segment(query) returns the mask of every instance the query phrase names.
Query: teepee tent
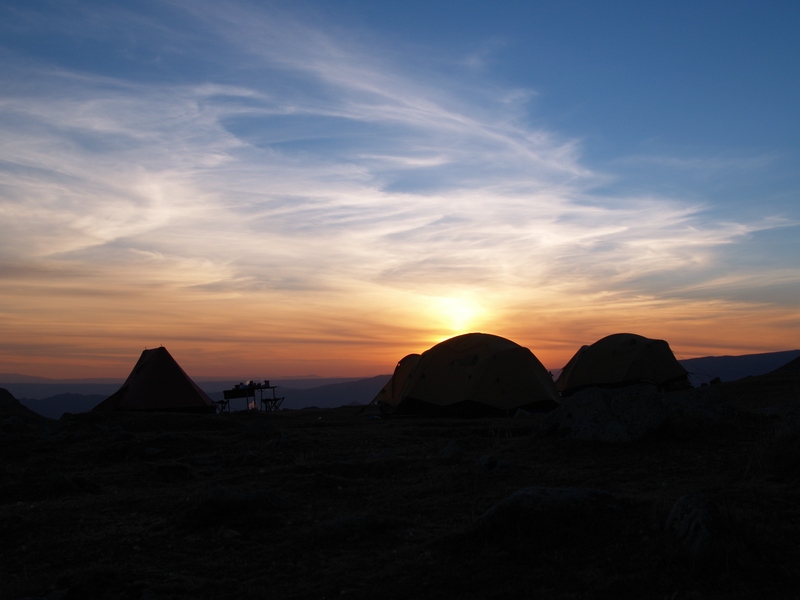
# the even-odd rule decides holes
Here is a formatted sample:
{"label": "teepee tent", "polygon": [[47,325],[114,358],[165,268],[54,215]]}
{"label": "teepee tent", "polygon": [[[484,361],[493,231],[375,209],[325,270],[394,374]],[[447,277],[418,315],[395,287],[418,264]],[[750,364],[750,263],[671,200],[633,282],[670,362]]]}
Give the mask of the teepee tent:
{"label": "teepee tent", "polygon": [[588,387],[621,387],[637,383],[649,383],[666,390],[691,388],[687,373],[674,356],[667,342],[663,340],[651,339],[635,334],[621,333],[607,336],[588,346],[582,346],[566,365],[556,381],[556,387],[564,397]]}
{"label": "teepee tent", "polygon": [[385,412],[437,416],[475,416],[510,415],[518,409],[554,408],[559,400],[551,376],[530,350],[502,337],[480,333],[471,333],[452,338],[434,346],[420,355],[413,354],[405,357],[399,362],[391,379],[373,401]]}
{"label": "teepee tent", "polygon": [[163,346],[149,350],[144,350],[129,376],[120,389],[93,409],[97,411],[170,411],[193,412],[215,412],[215,405],[211,398],[193,382]]}

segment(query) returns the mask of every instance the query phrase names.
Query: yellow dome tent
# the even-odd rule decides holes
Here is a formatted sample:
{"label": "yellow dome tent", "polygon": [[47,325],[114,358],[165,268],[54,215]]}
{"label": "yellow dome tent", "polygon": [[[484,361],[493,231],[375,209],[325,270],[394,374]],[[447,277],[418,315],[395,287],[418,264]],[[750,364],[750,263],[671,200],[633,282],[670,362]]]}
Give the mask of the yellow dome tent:
{"label": "yellow dome tent", "polygon": [[674,356],[667,342],[663,340],[651,339],[639,335],[627,333],[620,333],[607,336],[588,346],[582,346],[566,365],[556,381],[556,387],[562,396],[568,396],[586,387],[622,387],[637,383],[650,383],[664,390],[685,389],[691,387],[687,373]]}
{"label": "yellow dome tent", "polygon": [[558,402],[558,394],[549,373],[530,350],[502,337],[481,333],[469,333],[446,340],[434,346],[420,355],[412,354],[405,357],[399,362],[391,379],[373,400],[384,412],[433,416],[494,416],[511,415],[518,409],[538,410],[554,408]]}

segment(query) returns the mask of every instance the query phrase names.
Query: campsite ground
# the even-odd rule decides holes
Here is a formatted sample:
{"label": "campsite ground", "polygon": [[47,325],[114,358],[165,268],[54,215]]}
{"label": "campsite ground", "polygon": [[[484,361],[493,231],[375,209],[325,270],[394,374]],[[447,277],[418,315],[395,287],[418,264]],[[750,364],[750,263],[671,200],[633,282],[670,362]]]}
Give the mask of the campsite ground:
{"label": "campsite ground", "polygon": [[[57,422],[3,417],[0,477],[0,576],[4,598],[452,598],[513,598],[539,596],[551,599],[603,597],[676,598],[795,597],[800,589],[800,437],[781,419],[757,412],[763,408],[786,405],[800,398],[797,376],[774,381],[758,378],[718,386],[725,399],[739,409],[736,418],[724,424],[668,427],[638,442],[626,444],[584,443],[539,431],[539,418],[467,420],[378,418],[353,408],[211,415],[97,413],[68,416]],[[551,514],[545,519],[511,517],[488,528],[479,526],[478,516],[510,494],[527,486],[604,489],[625,502],[623,512]],[[678,498],[698,490],[720,508],[714,551],[696,561],[671,544],[664,523]]]}

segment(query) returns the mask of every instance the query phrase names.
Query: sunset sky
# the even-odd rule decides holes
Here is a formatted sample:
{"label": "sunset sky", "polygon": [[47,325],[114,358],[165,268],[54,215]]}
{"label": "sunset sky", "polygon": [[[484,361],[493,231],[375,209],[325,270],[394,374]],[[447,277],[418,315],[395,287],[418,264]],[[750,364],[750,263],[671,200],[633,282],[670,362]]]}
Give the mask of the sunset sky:
{"label": "sunset sky", "polygon": [[361,376],[390,373],[398,359],[460,333],[479,331],[501,335],[530,348],[548,368],[560,368],[581,345],[623,330],[668,341],[679,358],[787,350],[800,345],[800,2],[763,2],[307,1],[282,2],[175,0],[124,2],[61,1],[0,2],[0,372],[70,378],[126,376],[143,349],[164,345],[191,376],[274,378],[296,375]]}

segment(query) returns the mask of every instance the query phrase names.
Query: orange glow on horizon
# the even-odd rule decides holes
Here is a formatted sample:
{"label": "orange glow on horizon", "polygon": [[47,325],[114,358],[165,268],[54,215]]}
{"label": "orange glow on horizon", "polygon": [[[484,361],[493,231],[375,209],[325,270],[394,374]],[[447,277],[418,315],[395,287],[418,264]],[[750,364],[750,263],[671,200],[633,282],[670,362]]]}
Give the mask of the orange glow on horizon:
{"label": "orange glow on horizon", "polygon": [[398,360],[407,354],[422,352],[440,341],[464,333],[478,331],[503,336],[531,349],[548,370],[561,368],[581,345],[589,344],[611,333],[628,332],[667,340],[678,358],[728,354],[732,355],[795,349],[798,343],[792,334],[800,317],[799,312],[719,302],[676,303],[648,298],[573,298],[571,302],[557,302],[557,297],[530,298],[526,309],[523,302],[477,301],[468,296],[418,296],[393,292],[392,296],[373,296],[367,308],[357,309],[348,304],[349,296],[330,293],[326,298],[310,298],[303,306],[272,293],[269,298],[196,296],[153,296],[125,305],[89,297],[67,304],[40,295],[30,300],[40,317],[15,320],[6,316],[0,323],[0,332],[5,340],[4,353],[0,358],[0,372],[59,378],[125,378],[143,349],[164,345],[191,376],[227,379],[275,379],[292,376],[361,377],[391,373]]}

